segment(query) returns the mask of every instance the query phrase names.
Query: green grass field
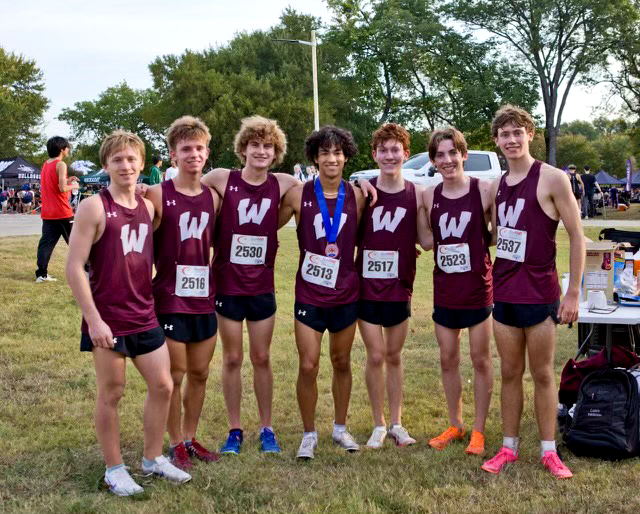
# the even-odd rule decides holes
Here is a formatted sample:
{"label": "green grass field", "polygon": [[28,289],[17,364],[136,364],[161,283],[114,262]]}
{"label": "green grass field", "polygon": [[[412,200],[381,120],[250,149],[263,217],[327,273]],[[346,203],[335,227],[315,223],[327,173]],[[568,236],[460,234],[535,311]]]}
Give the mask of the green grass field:
{"label": "green grass field", "polygon": [[[226,456],[214,465],[197,464],[191,484],[175,487],[159,479],[143,482],[146,494],[134,499],[116,497],[98,489],[104,468],[93,426],[95,379],[91,356],[79,353],[80,315],[64,278],[65,245],[58,244],[49,272],[60,279],[56,283],[34,284],[37,237],[0,238],[0,293],[3,299],[0,314],[0,512],[103,512],[107,513],[266,512],[352,513],[367,512],[545,512],[637,512],[640,507],[640,460],[613,463],[577,458],[565,451],[563,457],[576,476],[568,481],[556,481],[546,473],[539,462],[539,445],[532,403],[532,380],[526,376],[520,460],[498,477],[481,471],[481,458],[464,455],[464,444],[455,444],[443,452],[430,451],[425,440],[447,427],[447,411],[440,381],[438,349],[430,316],[432,302],[431,281],[432,255],[424,253],[419,260],[410,333],[405,348],[405,393],[403,422],[419,444],[401,450],[388,442],[383,450],[347,455],[331,443],[332,404],[329,359],[325,349],[321,362],[317,424],[320,440],[315,460],[306,464],[294,460],[302,430],[295,394],[297,358],[293,335],[293,285],[298,252],[293,228],[280,231],[280,248],[276,266],[278,316],[272,351],[274,378],[274,425],[284,452],[278,456],[262,456],[258,451],[257,410],[251,384],[252,370],[247,356],[243,367],[245,443],[241,456]],[[126,395],[120,405],[124,461],[137,472],[142,453],[142,404],[146,388],[132,365],[128,366]],[[217,348],[211,367],[211,376],[198,438],[209,447],[221,446],[228,431],[220,383],[221,347]],[[352,356],[353,384],[348,427],[360,443],[365,443],[373,426],[363,376],[365,349],[357,335]],[[501,444],[499,363],[493,347],[495,382],[486,435],[488,452],[494,452]],[[559,327],[556,366],[558,376],[564,363],[577,352],[577,328]],[[465,422],[472,422],[472,377],[467,340],[462,339]],[[558,271],[568,271],[568,242],[565,231],[558,232]],[[598,229],[586,229],[588,237],[597,238]]]}

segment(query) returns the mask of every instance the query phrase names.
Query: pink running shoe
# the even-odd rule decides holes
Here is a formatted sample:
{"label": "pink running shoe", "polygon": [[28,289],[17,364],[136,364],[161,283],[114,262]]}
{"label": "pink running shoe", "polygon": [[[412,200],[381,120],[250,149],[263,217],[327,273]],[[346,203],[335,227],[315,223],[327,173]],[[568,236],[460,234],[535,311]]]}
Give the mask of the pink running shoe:
{"label": "pink running shoe", "polygon": [[511,462],[516,461],[518,457],[517,453],[515,453],[509,448],[503,446],[497,454],[492,458],[486,461],[481,467],[484,470],[490,473],[495,474],[500,473],[502,469],[507,463]]}
{"label": "pink running shoe", "polygon": [[557,453],[553,451],[546,451],[542,459],[542,463],[547,470],[557,479],[563,479],[570,478],[574,475],[567,467],[560,459]]}

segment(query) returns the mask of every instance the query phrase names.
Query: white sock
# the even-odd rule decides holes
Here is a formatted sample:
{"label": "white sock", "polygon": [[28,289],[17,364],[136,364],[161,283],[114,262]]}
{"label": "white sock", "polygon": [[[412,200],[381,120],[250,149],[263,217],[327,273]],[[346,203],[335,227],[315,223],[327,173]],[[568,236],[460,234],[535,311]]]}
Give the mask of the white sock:
{"label": "white sock", "polygon": [[[374,430],[378,429],[383,430],[387,431],[385,430],[387,429],[386,425],[381,425],[379,426],[374,426]],[[393,425],[392,426],[393,428]]]}
{"label": "white sock", "polygon": [[260,434],[262,434],[262,432],[266,429],[271,430],[269,431],[273,432],[273,427],[271,426],[262,426],[260,430]]}
{"label": "white sock", "polygon": [[335,420],[334,422],[333,435],[337,435],[341,433],[346,432],[346,425],[340,425],[335,423]]}
{"label": "white sock", "polygon": [[317,431],[313,431],[311,432],[303,432],[303,438],[310,437],[312,437],[317,440]]}
{"label": "white sock", "polygon": [[106,467],[106,469],[105,474],[113,472],[118,469],[124,467],[124,463],[121,463],[121,464],[114,466],[110,467]]}
{"label": "white sock", "polygon": [[549,451],[556,452],[556,445],[555,440],[547,441],[541,440],[541,457],[544,457],[545,452]]}
{"label": "white sock", "polygon": [[505,437],[507,436],[503,437],[503,446],[506,447],[510,449],[516,454],[518,453],[519,441],[519,437]]}

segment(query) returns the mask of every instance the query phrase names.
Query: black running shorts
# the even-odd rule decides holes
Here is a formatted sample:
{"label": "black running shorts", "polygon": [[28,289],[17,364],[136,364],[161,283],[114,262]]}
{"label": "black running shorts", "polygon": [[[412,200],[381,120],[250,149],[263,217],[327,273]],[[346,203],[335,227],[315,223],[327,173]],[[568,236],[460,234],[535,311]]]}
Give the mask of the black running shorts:
{"label": "black running shorts", "polygon": [[272,292],[253,296],[241,296],[216,294],[215,299],[216,312],[222,316],[237,321],[242,321],[245,319],[249,321],[260,321],[268,318],[276,312],[276,306],[275,293]]}
{"label": "black running shorts", "polygon": [[493,314],[495,320],[503,324],[520,328],[527,328],[538,324],[544,321],[550,316],[556,324],[558,323],[557,312],[561,301],[557,300],[555,302],[544,304],[518,304],[503,302],[495,302]]}
{"label": "black running shorts", "polygon": [[[134,334],[114,337],[116,344],[112,349],[117,352],[131,358],[153,352],[162,346],[165,342],[165,337],[162,328],[159,326],[149,330]],[[94,346],[88,333],[82,333],[81,338],[81,351],[92,351]]]}
{"label": "black running shorts", "polygon": [[358,303],[358,318],[366,322],[377,325],[381,325],[384,327],[389,327],[397,325],[403,322],[411,316],[411,305],[410,301],[391,302],[381,301],[365,300],[361,299]]}
{"label": "black running shorts", "polygon": [[323,333],[327,330],[331,333],[336,333],[345,329],[357,321],[358,313],[358,302],[351,303],[332,307],[320,307],[295,301],[294,308],[295,319],[308,326],[318,332]]}
{"label": "black running shorts", "polygon": [[167,314],[158,314],[157,317],[161,327],[163,328],[166,337],[178,342],[191,343],[201,342],[214,336],[217,331],[217,315],[213,312],[208,314],[189,314],[185,313]]}
{"label": "black running shorts", "polygon": [[492,313],[492,306],[474,309],[452,309],[438,306],[434,306],[432,317],[433,321],[438,324],[447,328],[454,329],[461,329],[470,327],[480,323],[487,319]]}

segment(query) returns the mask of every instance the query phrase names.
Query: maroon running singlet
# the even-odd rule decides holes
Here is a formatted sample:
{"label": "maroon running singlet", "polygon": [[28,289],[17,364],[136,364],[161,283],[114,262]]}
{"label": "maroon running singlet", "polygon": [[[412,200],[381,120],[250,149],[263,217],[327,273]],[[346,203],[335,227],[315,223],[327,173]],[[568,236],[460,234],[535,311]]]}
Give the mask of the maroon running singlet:
{"label": "maroon running singlet", "polygon": [[259,185],[251,185],[242,179],[240,170],[232,170],[229,175],[223,202],[217,221],[214,245],[214,259],[213,264],[217,293],[227,295],[250,296],[273,292],[275,288],[274,283],[274,266],[278,243],[277,236],[279,213],[280,190],[277,178],[269,173],[265,182]]}
{"label": "maroon running singlet", "polygon": [[[414,184],[405,180],[405,189],[395,193],[387,193],[377,188],[378,199],[374,207],[366,205],[364,209],[358,235],[359,242],[356,268],[360,276],[360,299],[375,301],[387,301],[402,302],[411,299],[416,270],[417,208],[415,188]],[[377,184],[377,177],[370,181],[374,188]]]}
{"label": "maroon running singlet", "polygon": [[162,221],[153,234],[156,274],[152,282],[157,314],[179,313],[192,314],[207,314],[214,312],[214,302],[215,286],[210,261],[215,214],[211,190],[203,185],[202,192],[196,196],[189,196],[176,191],[173,181],[169,180],[161,183],[162,193]]}
{"label": "maroon running singlet", "polygon": [[[159,326],[154,310],[154,303],[151,282],[153,259],[152,221],[144,201],[139,195],[135,196],[138,205],[133,210],[115,203],[108,189],[104,189],[99,194],[105,210],[105,229],[99,240],[92,245],[89,256],[89,281],[94,302],[102,319],[110,328],[114,336],[121,336],[139,333]],[[88,326],[83,318],[81,331],[88,334]]]}
{"label": "maroon running singlet", "polygon": [[[342,180],[346,190],[343,209],[336,242],[339,252],[337,258],[331,258],[324,255],[327,244],[322,216],[314,190],[314,181],[307,181],[303,187],[299,220],[297,231],[300,255],[295,288],[296,301],[320,307],[332,307],[356,302],[359,298],[359,279],[354,262],[354,256],[357,233],[357,207],[354,193],[350,184]],[[329,215],[333,218],[337,198],[326,198]]]}
{"label": "maroon running singlet", "polygon": [[435,262],[433,275],[434,291],[434,305],[451,309],[479,309],[493,304],[492,284],[492,269],[489,248],[491,236],[486,223],[479,186],[479,179],[471,178],[468,193],[459,198],[449,199],[442,194],[443,183],[438,184],[434,190],[433,203],[430,214],[430,220],[434,241],[433,251]]}
{"label": "maroon running singlet", "polygon": [[496,258],[494,264],[494,301],[522,304],[545,304],[557,301],[561,297],[555,262],[556,252],[555,237],[559,221],[551,219],[543,210],[537,199],[537,190],[542,162],[535,160],[526,177],[517,184],[510,186],[506,183],[507,173],[501,177],[496,197],[497,237]]}

